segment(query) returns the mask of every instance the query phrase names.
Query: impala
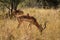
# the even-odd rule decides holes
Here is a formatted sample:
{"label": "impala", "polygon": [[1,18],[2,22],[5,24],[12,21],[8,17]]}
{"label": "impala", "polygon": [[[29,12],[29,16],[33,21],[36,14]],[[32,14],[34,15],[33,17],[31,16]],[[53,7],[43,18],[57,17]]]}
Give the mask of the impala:
{"label": "impala", "polygon": [[20,25],[23,21],[27,21],[31,23],[32,24],[33,24],[42,32],[46,27],[46,21],[44,24],[44,28],[43,28],[41,23],[39,26],[39,24],[36,19],[37,18],[33,18],[35,17],[28,15],[30,14],[24,15],[24,13],[18,10],[14,12],[15,15],[17,19],[19,24],[18,23],[18,27],[19,29]]}

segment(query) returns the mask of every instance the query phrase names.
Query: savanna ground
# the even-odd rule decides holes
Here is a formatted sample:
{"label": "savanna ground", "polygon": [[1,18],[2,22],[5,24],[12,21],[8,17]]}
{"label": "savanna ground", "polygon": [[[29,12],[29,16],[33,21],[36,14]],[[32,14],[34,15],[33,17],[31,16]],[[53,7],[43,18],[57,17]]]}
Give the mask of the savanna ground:
{"label": "savanna ground", "polygon": [[[60,9],[54,10],[56,9],[45,9],[31,8],[23,8],[25,9],[20,9],[24,11],[24,15],[25,14],[29,13],[30,15],[35,17],[37,19],[38,23],[43,25],[44,27],[43,23],[44,24],[45,21],[48,21],[46,29],[42,32],[42,34],[41,36],[41,32],[39,32],[38,28],[34,25],[33,24],[30,26],[29,27],[29,22],[26,22],[24,21],[19,28],[17,28],[18,22],[17,20],[13,19],[12,20],[8,19],[0,19],[0,40],[60,40]],[[1,13],[1,12],[0,11],[0,13]]]}

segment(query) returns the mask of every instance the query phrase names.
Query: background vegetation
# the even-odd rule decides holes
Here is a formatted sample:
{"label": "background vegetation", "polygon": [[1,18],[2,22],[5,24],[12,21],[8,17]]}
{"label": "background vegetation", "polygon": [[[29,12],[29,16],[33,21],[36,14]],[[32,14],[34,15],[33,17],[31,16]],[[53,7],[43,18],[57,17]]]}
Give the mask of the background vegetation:
{"label": "background vegetation", "polygon": [[12,8],[17,8],[15,7],[19,5],[21,7],[31,7],[44,8],[59,8],[60,6],[60,0],[0,0],[0,5],[4,6],[8,8],[11,7],[12,4],[15,4],[13,5],[14,7]]}

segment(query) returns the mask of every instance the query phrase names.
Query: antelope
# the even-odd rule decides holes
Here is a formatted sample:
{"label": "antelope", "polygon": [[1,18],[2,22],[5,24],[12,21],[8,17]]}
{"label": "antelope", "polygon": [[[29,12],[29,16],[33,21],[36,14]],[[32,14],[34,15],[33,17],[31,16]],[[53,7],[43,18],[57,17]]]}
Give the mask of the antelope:
{"label": "antelope", "polygon": [[[43,28],[41,24],[39,26],[39,24],[36,19],[37,18],[33,18],[35,17],[28,15],[30,14],[25,15],[21,12],[17,10],[18,11],[14,11],[16,12],[14,13],[17,18],[18,22],[19,23],[17,28],[19,28],[20,24],[24,21],[26,21],[30,22],[30,23],[35,25],[40,31],[41,33],[46,27],[46,22],[44,23],[45,27]],[[20,15],[18,14],[21,13]]]}

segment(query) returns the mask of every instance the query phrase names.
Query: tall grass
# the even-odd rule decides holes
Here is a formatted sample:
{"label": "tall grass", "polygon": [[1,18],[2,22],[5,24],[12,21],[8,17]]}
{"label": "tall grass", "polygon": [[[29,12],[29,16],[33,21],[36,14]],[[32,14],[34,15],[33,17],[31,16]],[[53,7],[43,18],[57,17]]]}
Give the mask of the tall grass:
{"label": "tall grass", "polygon": [[0,20],[0,40],[60,40],[60,9],[55,10],[53,9],[44,9],[30,8],[25,8],[20,10],[23,10],[25,15],[28,13],[31,15],[29,16],[33,16],[37,19],[38,23],[43,25],[44,27],[43,23],[44,24],[45,21],[48,21],[46,29],[42,32],[42,36],[38,29],[35,25],[31,24],[31,26],[29,26],[29,22],[25,22],[25,21],[21,24],[19,28],[17,28],[18,22],[19,21],[12,19],[14,20],[6,19],[2,20],[4,19]]}

